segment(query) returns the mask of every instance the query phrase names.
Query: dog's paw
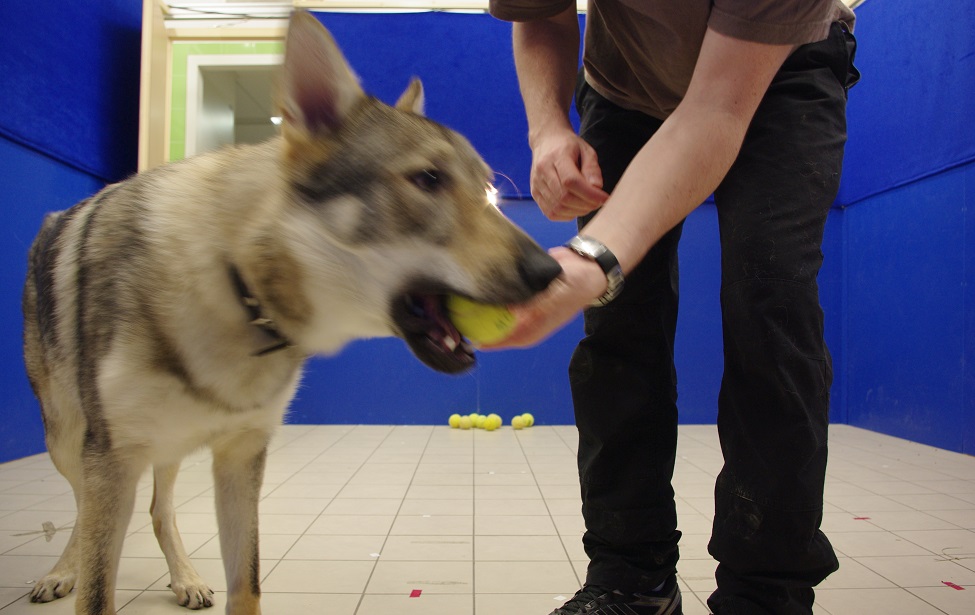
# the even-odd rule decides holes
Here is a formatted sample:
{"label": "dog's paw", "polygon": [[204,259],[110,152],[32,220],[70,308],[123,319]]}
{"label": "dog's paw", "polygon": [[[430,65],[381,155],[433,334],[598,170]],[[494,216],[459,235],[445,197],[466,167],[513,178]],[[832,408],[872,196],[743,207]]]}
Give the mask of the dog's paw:
{"label": "dog's paw", "polygon": [[43,603],[52,601],[63,597],[70,593],[74,587],[76,580],[76,573],[62,574],[57,574],[53,572],[40,579],[35,585],[30,594],[30,601],[36,603]]}
{"label": "dog's paw", "polygon": [[179,605],[192,610],[196,610],[213,606],[213,590],[209,588],[203,580],[198,577],[192,581],[176,582],[171,583],[170,587],[176,596]]}

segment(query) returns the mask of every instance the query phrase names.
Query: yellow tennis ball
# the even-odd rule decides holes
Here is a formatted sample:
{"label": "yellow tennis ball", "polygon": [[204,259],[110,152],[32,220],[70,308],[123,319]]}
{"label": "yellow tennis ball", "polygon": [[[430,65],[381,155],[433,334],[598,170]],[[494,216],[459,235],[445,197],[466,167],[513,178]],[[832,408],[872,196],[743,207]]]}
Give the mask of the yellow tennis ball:
{"label": "yellow tennis ball", "polygon": [[460,429],[467,430],[472,427],[472,422],[469,416],[460,416],[459,419],[459,423],[458,425]]}
{"label": "yellow tennis ball", "polygon": [[519,415],[513,418],[511,422],[512,427],[516,430],[519,430],[526,426],[523,417]]}
{"label": "yellow tennis ball", "polygon": [[528,413],[525,413],[521,415],[524,422],[524,427],[529,427],[533,426],[534,422],[534,418],[532,414]]}
{"label": "yellow tennis ball", "polygon": [[483,429],[487,431],[493,431],[497,429],[500,425],[498,421],[491,417],[487,417],[483,425]]}
{"label": "yellow tennis ball", "polygon": [[448,420],[448,423],[451,428],[458,428],[460,424],[461,415],[455,413],[450,416]]}
{"label": "yellow tennis ball", "polygon": [[479,414],[473,421],[474,427],[479,428],[484,428],[487,417]]}
{"label": "yellow tennis ball", "polygon": [[475,343],[490,344],[501,340],[508,336],[515,326],[515,319],[511,312],[504,306],[479,303],[456,295],[449,295],[446,301],[446,307],[451,321],[460,333]]}
{"label": "yellow tennis ball", "polygon": [[495,413],[492,413],[488,415],[488,419],[492,421],[496,422],[496,427],[500,427],[503,423],[503,419],[499,415]]}

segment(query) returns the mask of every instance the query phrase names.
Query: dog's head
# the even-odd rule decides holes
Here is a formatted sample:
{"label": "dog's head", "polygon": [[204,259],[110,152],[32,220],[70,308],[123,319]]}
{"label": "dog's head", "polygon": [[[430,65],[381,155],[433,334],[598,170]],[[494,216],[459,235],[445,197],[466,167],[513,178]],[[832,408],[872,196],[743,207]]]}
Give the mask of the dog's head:
{"label": "dog's head", "polygon": [[560,271],[558,264],[528,236],[504,217],[488,198],[492,172],[464,137],[422,115],[423,88],[415,79],[393,107],[366,95],[327,30],[310,13],[296,12],[292,18],[287,38],[283,79],[279,97],[284,143],[282,168],[290,214],[288,228],[292,258],[301,262],[302,310],[307,310],[304,336],[315,350],[328,350],[338,335],[340,344],[356,337],[401,336],[424,363],[442,372],[461,372],[474,364],[473,350],[445,315],[444,296],[455,293],[488,303],[518,303],[543,290]]}

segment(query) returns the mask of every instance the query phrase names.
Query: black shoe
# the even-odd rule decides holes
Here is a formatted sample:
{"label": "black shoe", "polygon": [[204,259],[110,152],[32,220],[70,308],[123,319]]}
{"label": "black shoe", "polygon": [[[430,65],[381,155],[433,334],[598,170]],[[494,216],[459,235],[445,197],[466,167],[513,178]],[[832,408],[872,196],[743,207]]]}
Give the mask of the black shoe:
{"label": "black shoe", "polygon": [[681,596],[675,576],[670,576],[660,591],[640,593],[625,593],[592,585],[587,585],[577,592],[573,598],[549,615],[682,615]]}

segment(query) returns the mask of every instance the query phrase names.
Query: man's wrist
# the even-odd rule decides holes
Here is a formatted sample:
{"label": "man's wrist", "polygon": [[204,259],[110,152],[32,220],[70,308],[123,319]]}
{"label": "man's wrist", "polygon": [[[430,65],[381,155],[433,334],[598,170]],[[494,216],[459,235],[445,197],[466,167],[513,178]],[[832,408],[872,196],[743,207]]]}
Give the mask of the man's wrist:
{"label": "man's wrist", "polygon": [[590,304],[595,307],[605,306],[618,296],[624,286],[624,276],[618,260],[605,244],[591,237],[584,235],[577,235],[564,245],[579,255],[596,263],[606,276],[607,287],[604,293]]}
{"label": "man's wrist", "polygon": [[534,149],[538,143],[551,135],[567,132],[576,135],[567,115],[565,115],[564,122],[561,116],[565,113],[557,110],[547,114],[539,114],[546,120],[529,124],[528,143],[530,148]]}

